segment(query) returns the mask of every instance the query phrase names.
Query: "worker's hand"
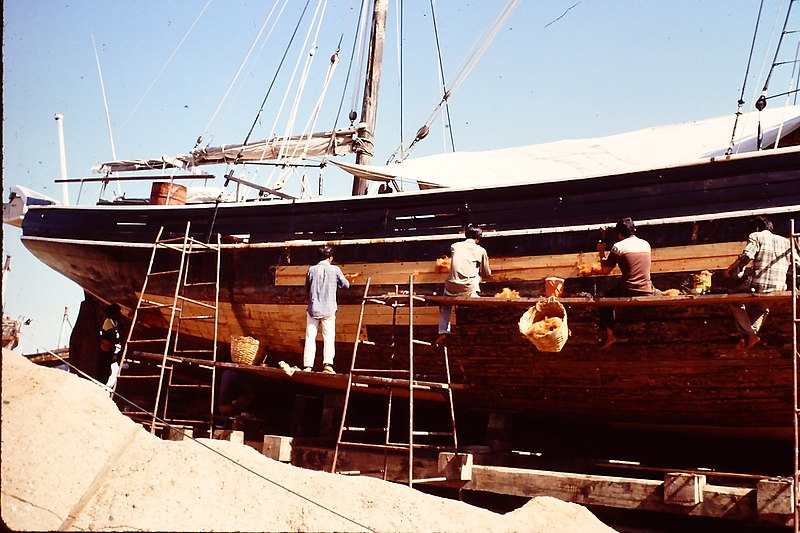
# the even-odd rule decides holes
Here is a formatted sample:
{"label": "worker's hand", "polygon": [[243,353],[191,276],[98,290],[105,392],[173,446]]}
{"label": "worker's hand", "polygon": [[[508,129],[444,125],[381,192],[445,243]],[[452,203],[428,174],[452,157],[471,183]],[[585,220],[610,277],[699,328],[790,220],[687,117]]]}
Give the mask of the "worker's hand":
{"label": "worker's hand", "polygon": [[601,260],[604,259],[607,247],[605,241],[607,231],[605,227],[601,227],[599,230],[599,237],[598,242],[596,248]]}
{"label": "worker's hand", "polygon": [[360,273],[353,273],[349,274],[344,274],[345,278],[351,281],[360,276]]}
{"label": "worker's hand", "polygon": [[728,267],[724,272],[723,277],[725,279],[730,279],[738,276],[739,267],[738,269],[738,263],[734,263]]}

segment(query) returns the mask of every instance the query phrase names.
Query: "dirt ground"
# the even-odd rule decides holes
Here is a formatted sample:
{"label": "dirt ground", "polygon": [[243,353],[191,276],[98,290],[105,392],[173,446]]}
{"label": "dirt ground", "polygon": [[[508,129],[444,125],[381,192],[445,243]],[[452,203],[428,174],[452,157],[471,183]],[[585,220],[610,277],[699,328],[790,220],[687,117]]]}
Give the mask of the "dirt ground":
{"label": "dirt ground", "polygon": [[349,477],[301,469],[269,459],[248,446],[208,439],[163,441],[122,415],[103,388],[63,371],[34,365],[18,354],[3,349],[2,362],[1,494],[0,509],[4,526],[16,530],[165,531],[358,531],[403,532],[602,532],[613,531],[583,507],[546,497],[533,498],[519,509],[503,515],[452,500],[427,495],[406,486],[364,477]]}

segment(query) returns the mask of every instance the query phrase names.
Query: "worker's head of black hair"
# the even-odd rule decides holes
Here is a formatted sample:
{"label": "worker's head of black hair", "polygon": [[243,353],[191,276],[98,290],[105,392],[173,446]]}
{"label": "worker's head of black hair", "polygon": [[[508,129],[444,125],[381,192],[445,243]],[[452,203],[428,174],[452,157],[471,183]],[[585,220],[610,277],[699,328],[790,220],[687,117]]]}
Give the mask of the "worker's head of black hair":
{"label": "worker's head of black hair", "polygon": [[482,231],[481,227],[477,225],[469,224],[465,230],[465,237],[471,239],[479,239],[482,235]]}
{"label": "worker's head of black hair", "polygon": [[324,245],[319,247],[318,251],[319,253],[320,259],[327,259],[333,257],[333,247],[332,247],[328,245]]}
{"label": "worker's head of black hair", "polygon": [[636,229],[633,221],[629,216],[618,221],[616,225],[616,231],[625,237],[628,237],[636,233]]}
{"label": "worker's head of black hair", "polygon": [[771,221],[767,217],[763,216],[758,216],[751,219],[751,224],[752,230],[757,232],[760,231],[767,230],[771,232],[773,231],[773,225]]}
{"label": "worker's head of black hair", "polygon": [[107,317],[112,318],[119,316],[121,312],[121,308],[118,304],[114,303],[109,305],[105,309],[105,313]]}

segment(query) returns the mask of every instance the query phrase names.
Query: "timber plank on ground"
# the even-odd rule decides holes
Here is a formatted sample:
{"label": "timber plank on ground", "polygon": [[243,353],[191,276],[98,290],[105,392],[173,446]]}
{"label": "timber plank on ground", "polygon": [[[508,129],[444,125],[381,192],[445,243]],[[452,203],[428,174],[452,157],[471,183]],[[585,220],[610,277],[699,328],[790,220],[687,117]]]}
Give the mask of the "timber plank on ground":
{"label": "timber plank on ground", "polygon": [[[576,504],[661,513],[713,518],[776,525],[790,525],[792,518],[791,500],[786,498],[791,492],[791,483],[787,481],[770,481],[765,478],[753,487],[712,484],[706,482],[706,476],[692,473],[670,472],[661,480],[482,465],[475,464],[470,454],[444,452],[436,458],[415,456],[413,468],[415,477],[447,476],[449,480],[441,485],[456,489],[530,498],[541,496],[548,496]],[[408,481],[407,455],[389,453],[387,463],[384,454],[347,451],[340,458],[347,470],[355,472],[378,472],[386,463],[387,471],[376,474],[388,480],[403,483]],[[333,450],[299,445],[295,442],[292,447],[292,465],[329,472]],[[688,498],[674,489],[675,479],[693,482],[694,497]],[[452,462],[459,463],[452,469]]]}

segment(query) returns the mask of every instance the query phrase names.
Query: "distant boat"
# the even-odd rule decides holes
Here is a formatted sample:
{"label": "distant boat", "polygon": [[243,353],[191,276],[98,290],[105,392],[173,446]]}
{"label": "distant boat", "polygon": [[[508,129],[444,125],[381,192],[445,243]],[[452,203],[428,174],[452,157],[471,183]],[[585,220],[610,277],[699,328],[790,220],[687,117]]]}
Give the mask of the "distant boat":
{"label": "distant boat", "polygon": [[[21,321],[12,318],[7,316],[3,315],[2,324],[2,348],[12,350],[18,346],[19,342],[19,335],[21,327]],[[2,286],[3,292],[5,295],[7,281],[11,268],[11,256],[6,256],[2,269]]]}
{"label": "distant boat", "polygon": [[19,334],[21,326],[20,321],[7,317],[3,317],[2,326],[2,348],[12,350],[18,346],[19,342]]}
{"label": "distant boat", "polygon": [[[182,237],[189,222],[191,236],[204,242],[219,234],[222,244],[220,342],[227,346],[235,334],[258,337],[271,365],[280,360],[299,365],[305,331],[304,275],[320,244],[334,245],[336,264],[360,276],[350,292],[341,293],[337,325],[337,369],[344,372],[356,338],[379,338],[389,335],[387,317],[367,314],[362,331],[356,331],[364,281],[370,279],[374,292],[393,291],[413,275],[416,294],[432,296],[441,292],[444,276],[436,262],[470,223],[482,225],[494,275],[482,284],[484,299],[460,303],[451,354],[456,380],[468,386],[455,396],[460,408],[518,413],[533,418],[786,436],[791,428],[791,333],[787,325],[788,295],[776,296],[762,344],[747,353],[736,352],[733,321],[727,310],[728,296],[655,298],[614,303],[634,310],[621,318],[620,328],[627,341],[600,353],[594,340],[595,312],[614,277],[579,277],[579,265],[594,261],[600,230],[630,215],[653,248],[653,281],[656,287],[688,290],[687,280],[697,271],[723,269],[741,253],[750,217],[766,214],[784,236],[800,213],[800,105],[740,114],[736,141],[731,143],[732,116],[651,129],[598,139],[575,140],[479,153],[456,153],[376,167],[367,162],[335,163],[360,179],[384,183],[392,193],[335,198],[293,198],[275,189],[256,186],[270,201],[227,202],[218,193],[193,201],[191,192],[167,182],[154,187],[151,199],[109,201],[95,206],[44,205],[20,200],[12,219],[22,219],[23,243],[35,256],[104,303],[118,302],[127,316],[132,316],[160,227],[166,237]],[[109,162],[101,167],[104,173],[150,169],[183,170],[188,177],[204,163],[242,163],[296,150],[331,154],[362,147],[366,128],[344,129],[315,136],[207,149],[172,158]],[[544,278],[563,277],[573,336],[559,354],[541,354],[515,330],[520,313],[544,293]],[[436,306],[420,307],[414,321],[421,335],[434,338],[438,315]],[[508,287],[525,297],[518,302],[490,298]],[[189,325],[183,334],[197,339],[210,337],[207,328]],[[209,288],[196,288],[190,297],[199,301],[213,301]],[[418,182],[420,191],[400,191],[397,182]],[[246,186],[254,185],[230,171],[224,178]],[[151,318],[148,327],[164,328],[166,316]],[[166,302],[175,289],[165,284],[160,289]]]}

